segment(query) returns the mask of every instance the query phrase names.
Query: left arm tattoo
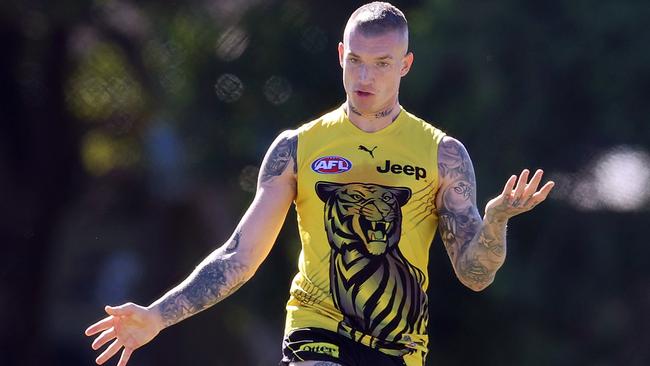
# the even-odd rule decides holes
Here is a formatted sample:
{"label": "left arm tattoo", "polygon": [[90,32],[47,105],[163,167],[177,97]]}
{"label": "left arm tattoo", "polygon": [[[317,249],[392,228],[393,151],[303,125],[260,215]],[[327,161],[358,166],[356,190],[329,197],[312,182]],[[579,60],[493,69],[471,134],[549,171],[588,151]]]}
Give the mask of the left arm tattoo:
{"label": "left arm tattoo", "polygon": [[505,223],[492,220],[482,220],[476,205],[476,183],[474,170],[469,155],[463,146],[457,140],[445,140],[439,145],[438,162],[440,180],[445,182],[438,191],[439,201],[440,234],[455,270],[460,280],[469,287],[475,290],[481,290],[491,283],[497,270],[502,264],[505,258],[506,247],[505,236]]}

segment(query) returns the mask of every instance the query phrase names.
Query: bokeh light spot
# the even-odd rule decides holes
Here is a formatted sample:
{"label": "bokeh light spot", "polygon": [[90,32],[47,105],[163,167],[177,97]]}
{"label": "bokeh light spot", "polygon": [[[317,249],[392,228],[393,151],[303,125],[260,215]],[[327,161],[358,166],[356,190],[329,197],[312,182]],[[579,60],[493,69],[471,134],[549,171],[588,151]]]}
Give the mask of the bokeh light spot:
{"label": "bokeh light spot", "polygon": [[151,67],[168,68],[176,67],[184,63],[186,56],[186,50],[179,44],[173,41],[169,41],[162,43],[156,40],[152,40],[147,42],[142,51],[142,56],[146,64]]}
{"label": "bokeh light spot", "polygon": [[115,112],[125,112],[132,113],[141,110],[144,106],[143,88],[134,79],[131,73],[127,68],[128,61],[119,49],[108,44],[98,43],[87,54],[73,74],[65,88],[66,102],[71,112],[77,117],[84,120],[95,121],[109,119]]}
{"label": "bokeh light spot", "polygon": [[224,61],[232,61],[238,59],[245,51],[249,43],[249,38],[247,33],[243,29],[236,27],[231,27],[222,34],[217,41],[216,46],[216,53],[219,58]]}
{"label": "bokeh light spot", "polygon": [[82,140],[81,147],[81,155],[83,165],[86,171],[95,176],[101,176],[106,174],[116,168],[125,168],[131,166],[140,160],[140,155],[134,145],[125,139],[117,139],[108,134],[93,130],[85,135]]}
{"label": "bokeh light spot", "polygon": [[587,211],[604,210],[622,212],[629,212],[647,209],[650,204],[650,155],[646,150],[626,146],[622,146],[606,151],[596,158],[583,170],[573,174],[559,173],[552,176],[557,184],[557,188],[551,197],[555,199],[564,200],[579,209]]}
{"label": "bokeh light spot", "polygon": [[217,80],[215,87],[215,91],[219,99],[224,102],[228,103],[232,103],[240,99],[243,94],[244,86],[241,80],[236,76],[232,74],[222,74]]}
{"label": "bokeh light spot", "polygon": [[242,190],[246,192],[255,193],[256,189],[257,182],[257,178],[259,173],[259,168],[255,166],[251,165],[246,165],[242,170],[239,176],[239,183]]}
{"label": "bokeh light spot", "polygon": [[282,104],[286,102],[290,97],[292,93],[292,89],[291,85],[288,80],[282,77],[278,76],[273,76],[266,81],[263,89],[265,97],[272,103],[276,105]]}
{"label": "bokeh light spot", "polygon": [[641,208],[650,199],[650,156],[647,152],[624,147],[607,152],[594,164],[594,183],[596,193],[604,206],[617,211],[632,211]]}
{"label": "bokeh light spot", "polygon": [[312,26],[303,31],[301,42],[301,46],[311,53],[315,54],[320,53],[324,51],[327,43],[327,37],[324,31],[320,28],[316,26]]}

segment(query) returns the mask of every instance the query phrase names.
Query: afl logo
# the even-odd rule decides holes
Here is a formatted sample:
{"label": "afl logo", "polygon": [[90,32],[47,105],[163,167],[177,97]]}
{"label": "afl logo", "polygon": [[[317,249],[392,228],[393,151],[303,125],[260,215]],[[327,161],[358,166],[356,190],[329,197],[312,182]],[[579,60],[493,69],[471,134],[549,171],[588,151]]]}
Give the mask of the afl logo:
{"label": "afl logo", "polygon": [[350,170],[353,164],[348,160],[342,157],[338,156],[327,156],[325,157],[321,157],[315,160],[311,165],[312,170],[318,173],[323,174],[336,174],[346,172]]}

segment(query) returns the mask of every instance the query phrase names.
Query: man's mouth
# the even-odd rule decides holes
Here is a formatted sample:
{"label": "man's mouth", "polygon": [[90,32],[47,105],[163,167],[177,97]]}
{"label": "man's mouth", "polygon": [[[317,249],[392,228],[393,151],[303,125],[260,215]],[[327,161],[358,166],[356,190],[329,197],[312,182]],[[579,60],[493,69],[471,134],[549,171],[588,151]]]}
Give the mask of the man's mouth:
{"label": "man's mouth", "polygon": [[373,93],[365,91],[359,90],[358,90],[354,93],[358,96],[363,97],[367,97],[373,95]]}

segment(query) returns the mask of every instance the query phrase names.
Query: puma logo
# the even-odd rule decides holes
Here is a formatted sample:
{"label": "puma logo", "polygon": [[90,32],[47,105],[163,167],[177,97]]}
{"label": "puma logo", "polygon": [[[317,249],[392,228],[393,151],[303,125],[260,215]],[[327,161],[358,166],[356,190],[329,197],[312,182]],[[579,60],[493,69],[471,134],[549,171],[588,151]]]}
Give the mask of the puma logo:
{"label": "puma logo", "polygon": [[374,155],[373,153],[377,146],[375,146],[371,149],[369,149],[362,145],[359,145],[358,149],[362,151],[368,152],[374,160]]}

